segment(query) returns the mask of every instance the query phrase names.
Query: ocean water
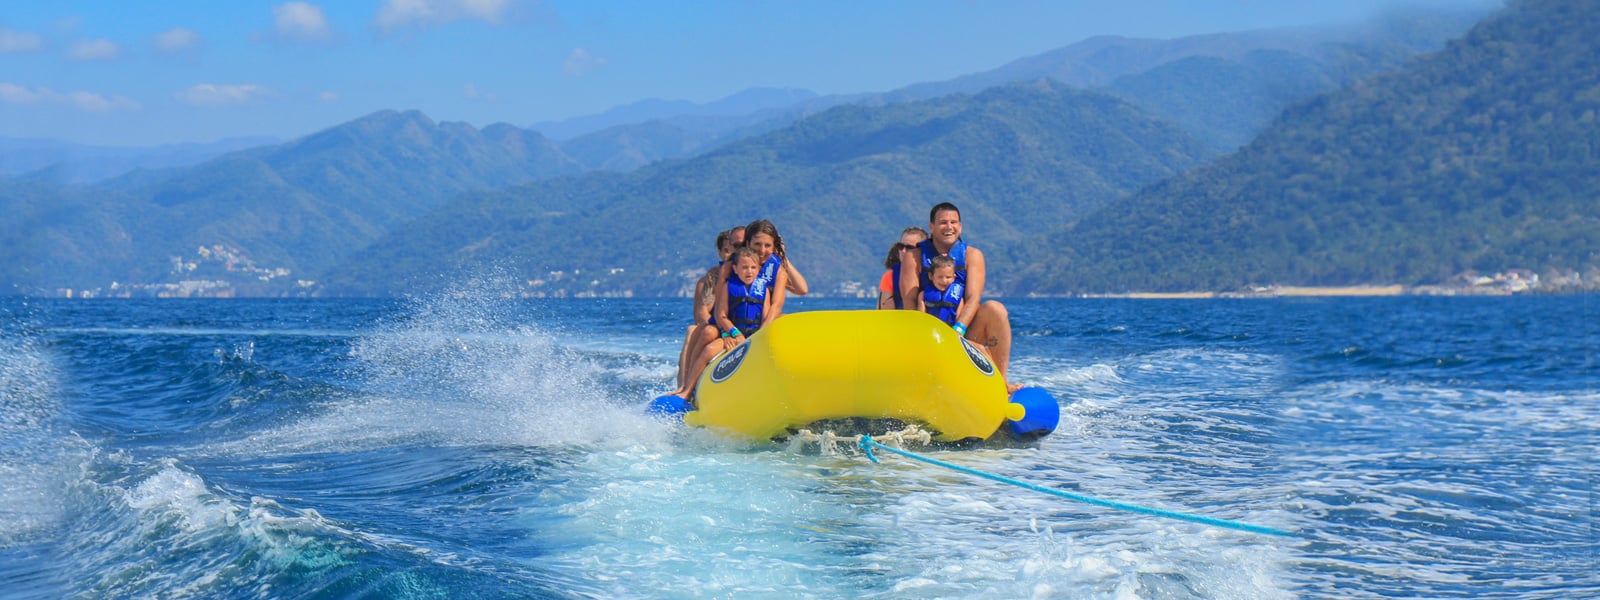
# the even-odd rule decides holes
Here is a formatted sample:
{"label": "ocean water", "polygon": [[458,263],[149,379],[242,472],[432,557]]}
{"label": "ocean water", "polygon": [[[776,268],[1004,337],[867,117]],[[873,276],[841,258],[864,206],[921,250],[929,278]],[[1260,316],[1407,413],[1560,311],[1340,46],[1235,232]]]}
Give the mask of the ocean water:
{"label": "ocean water", "polygon": [[[1596,487],[1600,448],[1600,297],[1382,298],[1188,301],[1012,299],[1015,378],[1050,390],[1063,405],[1060,430],[1034,445],[925,449],[938,459],[1084,495],[1296,531],[1298,538],[1278,538],[1080,504],[891,456],[823,455],[814,448],[739,442],[641,416],[647,399],[670,388],[686,300],[504,300],[489,292],[419,300],[0,300],[0,598],[702,598],[1600,598]],[[797,298],[790,310],[854,308],[866,302]]]}

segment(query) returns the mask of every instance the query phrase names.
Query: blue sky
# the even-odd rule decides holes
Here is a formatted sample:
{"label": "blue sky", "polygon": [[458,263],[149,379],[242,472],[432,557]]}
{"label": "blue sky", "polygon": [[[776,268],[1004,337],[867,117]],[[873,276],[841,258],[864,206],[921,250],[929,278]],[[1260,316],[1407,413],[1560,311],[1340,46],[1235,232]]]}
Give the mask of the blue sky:
{"label": "blue sky", "polygon": [[647,98],[711,101],[751,87],[794,87],[825,94],[879,91],[976,72],[1102,34],[1160,38],[1281,26],[1355,22],[1397,7],[1498,6],[1498,0],[856,0],[729,0],[716,2],[515,0],[216,1],[11,0],[0,5],[0,137],[40,138],[104,145],[149,145],[259,135],[292,138],[382,109],[418,109],[437,120],[464,121],[480,126],[501,121],[521,125],[582,115]]}

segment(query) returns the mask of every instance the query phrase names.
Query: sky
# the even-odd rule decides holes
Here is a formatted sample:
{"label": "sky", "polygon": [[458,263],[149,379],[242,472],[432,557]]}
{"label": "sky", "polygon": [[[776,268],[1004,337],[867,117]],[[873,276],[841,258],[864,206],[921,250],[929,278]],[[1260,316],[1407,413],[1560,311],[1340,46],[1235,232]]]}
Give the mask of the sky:
{"label": "sky", "polygon": [[1160,38],[1286,26],[1354,23],[1394,9],[1500,5],[1498,0],[731,0],[710,1],[500,0],[158,0],[7,0],[0,4],[0,136],[115,146],[146,146],[252,136],[297,137],[384,109],[418,109],[435,120],[526,125],[597,113],[614,106],[651,98],[710,102],[752,87],[800,88],[823,94],[875,92],[987,70],[1097,35]]}

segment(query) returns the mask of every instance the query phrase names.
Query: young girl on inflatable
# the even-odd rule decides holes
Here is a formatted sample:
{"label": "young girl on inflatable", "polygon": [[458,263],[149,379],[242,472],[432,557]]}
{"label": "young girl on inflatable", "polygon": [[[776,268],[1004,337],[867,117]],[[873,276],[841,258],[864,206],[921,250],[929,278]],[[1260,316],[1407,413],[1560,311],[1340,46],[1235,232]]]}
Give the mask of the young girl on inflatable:
{"label": "young girl on inflatable", "polygon": [[938,318],[946,324],[954,327],[957,323],[957,319],[963,296],[963,283],[957,280],[955,262],[950,256],[933,256],[929,261],[928,275],[930,282],[928,288],[923,290],[920,298],[923,311]]}

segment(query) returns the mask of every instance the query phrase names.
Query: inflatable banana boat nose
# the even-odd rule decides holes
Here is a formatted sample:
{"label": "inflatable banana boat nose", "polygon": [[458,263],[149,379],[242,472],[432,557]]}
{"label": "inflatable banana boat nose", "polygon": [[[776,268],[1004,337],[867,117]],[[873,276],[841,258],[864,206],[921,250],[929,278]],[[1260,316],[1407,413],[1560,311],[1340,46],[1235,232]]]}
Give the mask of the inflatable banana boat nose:
{"label": "inflatable banana boat nose", "polygon": [[1049,434],[1059,422],[1059,408],[1053,396],[1041,388],[1025,388],[1008,396],[1004,382],[985,352],[934,317],[917,311],[860,310],[793,313],[776,320],[745,343],[715,357],[700,378],[693,407],[670,395],[652,401],[652,412],[667,413],[682,412],[685,424],[727,431],[758,440],[781,438],[816,422],[857,418],[890,419],[922,425],[942,441],[990,438],[1003,429],[1022,438]]}

